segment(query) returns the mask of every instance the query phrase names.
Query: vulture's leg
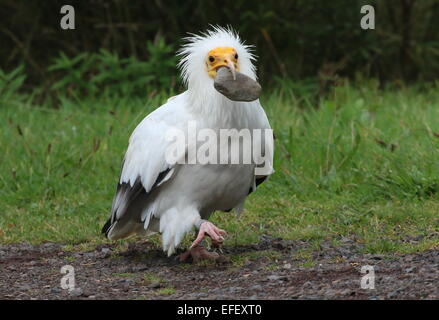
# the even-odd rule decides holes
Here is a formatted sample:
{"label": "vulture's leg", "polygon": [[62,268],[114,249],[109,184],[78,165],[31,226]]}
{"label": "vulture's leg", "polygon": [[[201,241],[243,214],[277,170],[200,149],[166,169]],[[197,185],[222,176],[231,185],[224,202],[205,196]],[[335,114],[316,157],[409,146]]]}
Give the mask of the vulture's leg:
{"label": "vulture's leg", "polygon": [[212,242],[213,246],[218,247],[221,245],[224,239],[223,237],[226,233],[224,230],[220,229],[210,222],[202,219],[199,228],[198,236],[192,244],[188,251],[180,255],[180,261],[186,261],[190,257],[192,257],[193,261],[196,262],[200,260],[210,259],[210,260],[219,258],[219,254],[215,252],[210,252],[200,244],[204,239],[206,235],[212,238]]}

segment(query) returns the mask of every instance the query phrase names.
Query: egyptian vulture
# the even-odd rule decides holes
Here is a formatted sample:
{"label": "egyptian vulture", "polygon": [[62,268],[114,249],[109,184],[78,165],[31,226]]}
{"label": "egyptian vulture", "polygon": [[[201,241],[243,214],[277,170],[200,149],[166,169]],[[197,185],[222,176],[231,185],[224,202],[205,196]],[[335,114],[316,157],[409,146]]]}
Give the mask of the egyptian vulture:
{"label": "egyptian vulture", "polygon": [[[230,28],[213,27],[205,33],[188,37],[178,53],[181,59],[179,65],[187,90],[173,97],[143,119],[131,135],[124,159],[120,178],[112,205],[111,216],[101,231],[112,241],[138,233],[148,235],[161,232],[163,250],[170,256],[177,248],[186,234],[194,229],[199,231],[189,250],[179,256],[181,260],[216,259],[219,255],[202,247],[202,240],[208,235],[216,246],[223,242],[226,232],[207,220],[215,210],[227,212],[234,209],[240,214],[245,200],[250,193],[273,172],[273,141],[269,121],[257,97],[250,98],[252,93],[246,93],[246,84],[257,85],[254,62],[255,58],[250,46],[244,44],[237,33]],[[246,139],[251,141],[251,151],[243,145]],[[222,140],[221,132],[232,133]],[[238,151],[238,158],[234,158],[233,151]],[[238,143],[238,149],[233,149],[233,143]],[[220,72],[224,82],[219,83]]]}

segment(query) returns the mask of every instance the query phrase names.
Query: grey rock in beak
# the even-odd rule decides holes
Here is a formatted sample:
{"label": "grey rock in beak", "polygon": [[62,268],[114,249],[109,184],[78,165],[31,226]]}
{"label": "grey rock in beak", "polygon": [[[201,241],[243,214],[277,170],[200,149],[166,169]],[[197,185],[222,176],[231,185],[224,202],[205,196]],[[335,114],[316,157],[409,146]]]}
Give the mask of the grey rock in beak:
{"label": "grey rock in beak", "polygon": [[234,81],[232,71],[227,67],[222,67],[217,70],[217,74],[214,81],[214,86],[216,90],[231,100],[236,101],[243,101],[248,102],[253,101],[259,98],[261,91],[261,87],[259,83],[249,77],[238,72],[236,72],[236,78]]}

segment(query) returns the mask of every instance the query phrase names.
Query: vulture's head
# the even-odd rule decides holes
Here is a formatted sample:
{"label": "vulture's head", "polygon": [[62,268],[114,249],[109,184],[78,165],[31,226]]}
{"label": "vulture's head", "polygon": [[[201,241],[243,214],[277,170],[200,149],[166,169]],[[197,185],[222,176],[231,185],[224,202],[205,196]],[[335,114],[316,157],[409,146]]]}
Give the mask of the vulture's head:
{"label": "vulture's head", "polygon": [[[252,62],[255,61],[255,57],[251,52],[252,47],[243,43],[237,33],[231,28],[226,29],[219,27],[212,27],[212,29],[200,35],[195,35],[185,38],[185,43],[178,53],[181,57],[179,65],[182,71],[182,77],[189,90],[189,91],[201,94],[208,94],[215,89],[232,100],[241,101],[249,101],[257,99],[259,92],[257,93],[257,97],[253,98],[255,86],[260,87],[256,80],[256,69]],[[238,97],[246,96],[247,100],[239,98],[234,97]],[[249,95],[253,99],[248,99]]]}

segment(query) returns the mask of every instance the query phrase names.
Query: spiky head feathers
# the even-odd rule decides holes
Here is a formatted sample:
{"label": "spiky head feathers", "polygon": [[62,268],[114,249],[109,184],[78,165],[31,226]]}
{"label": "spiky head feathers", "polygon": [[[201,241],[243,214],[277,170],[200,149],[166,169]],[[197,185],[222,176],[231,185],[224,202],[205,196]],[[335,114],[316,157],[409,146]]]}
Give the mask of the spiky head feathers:
{"label": "spiky head feathers", "polygon": [[209,69],[209,64],[214,64],[213,57],[208,53],[213,52],[229,52],[231,63],[236,65],[236,70],[256,80],[256,69],[252,62],[255,58],[251,51],[252,46],[246,45],[242,42],[239,36],[233,29],[229,28],[225,29],[217,26],[199,35],[193,35],[184,39],[185,43],[179,51],[178,54],[181,58],[178,66],[181,70],[183,80],[190,90],[198,88],[200,90],[208,84],[213,84],[212,74]]}

